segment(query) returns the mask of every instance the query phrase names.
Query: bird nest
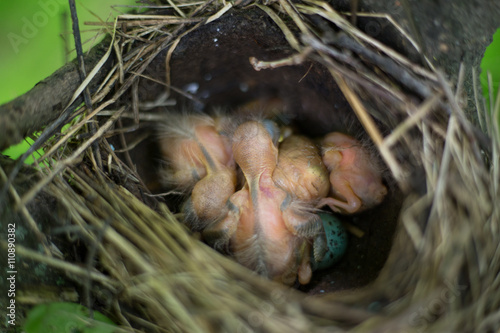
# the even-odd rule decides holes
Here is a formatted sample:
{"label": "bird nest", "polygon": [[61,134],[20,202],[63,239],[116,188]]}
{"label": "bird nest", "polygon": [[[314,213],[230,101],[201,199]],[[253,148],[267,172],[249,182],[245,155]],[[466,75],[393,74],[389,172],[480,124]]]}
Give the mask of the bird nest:
{"label": "bird nest", "polygon": [[[44,267],[44,278],[25,283],[25,304],[71,298],[109,315],[126,331],[170,332],[319,331],[496,331],[498,327],[499,218],[498,199],[500,181],[498,124],[480,111],[478,117],[486,134],[476,129],[465,116],[461,98],[463,71],[454,85],[423,56],[412,61],[390,47],[362,32],[348,20],[350,14],[337,12],[326,2],[311,0],[296,2],[283,0],[260,3],[212,1],[189,4],[174,1],[141,14],[120,15],[114,23],[105,25],[109,35],[94,54],[96,61],[64,112],[47,130],[57,129],[63,122],[70,125],[58,134],[42,136],[44,152],[33,168],[18,166],[4,158],[0,175],[8,195],[3,215],[23,223],[31,236],[17,243],[16,254],[30,267]],[[348,132],[362,141],[386,167],[383,178],[391,191],[381,206],[345,220],[365,234],[361,237],[352,236],[346,256],[335,267],[315,275],[310,285],[296,290],[262,278],[200,242],[177,218],[175,197],[164,195],[158,179],[159,161],[158,145],[152,132],[165,109],[190,109],[206,112],[222,106],[229,113],[251,103],[268,105],[277,99],[287,121],[305,136],[318,137],[334,130]],[[38,282],[48,290],[58,281],[69,293],[56,292],[57,296],[41,296],[28,287]],[[418,44],[401,32],[398,40],[418,55]],[[76,99],[86,94],[85,104]]]}

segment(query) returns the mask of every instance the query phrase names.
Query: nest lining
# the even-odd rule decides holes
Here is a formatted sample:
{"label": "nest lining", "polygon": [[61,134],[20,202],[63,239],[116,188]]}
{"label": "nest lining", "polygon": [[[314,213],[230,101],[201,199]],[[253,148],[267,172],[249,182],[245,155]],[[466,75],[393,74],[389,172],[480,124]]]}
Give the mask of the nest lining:
{"label": "nest lining", "polygon": [[[177,17],[124,19],[114,38],[120,36],[118,63],[93,98],[95,111],[76,121],[66,136],[53,143],[53,149],[42,159],[52,170],[18,200],[20,208],[30,202],[47,183],[50,188],[45,191],[60,202],[72,224],[80,228],[76,234],[90,244],[99,261],[83,269],[54,257],[48,247],[46,257],[21,247],[20,254],[62,269],[68,274],[85,277],[84,288],[125,327],[141,327],[150,331],[212,331],[259,330],[265,331],[360,330],[416,331],[427,330],[494,330],[498,328],[495,313],[498,302],[498,209],[494,203],[498,201],[498,127],[489,121],[490,147],[482,145],[483,138],[465,118],[459,102],[460,90],[454,92],[439,72],[425,70],[358,31],[326,3],[314,1],[292,4],[285,0],[240,10],[251,22],[267,22],[264,31],[270,31],[272,45],[279,45],[274,51],[253,41],[237,38],[241,42],[255,43],[255,57],[261,73],[269,71],[265,85],[239,68],[250,66],[247,58],[240,55],[241,63],[228,62],[220,52],[219,57],[226,66],[210,62],[209,54],[218,54],[212,38],[217,32],[217,22],[239,21],[238,12],[214,2],[192,7],[188,14],[179,7],[175,9]],[[305,133],[315,124],[353,123],[351,107],[379,150],[397,184],[406,194],[389,258],[375,281],[364,289],[341,295],[335,294],[321,298],[306,298],[299,293],[260,279],[193,239],[162,203],[144,193],[142,171],[134,172],[132,150],[122,163],[105,138],[129,130],[116,125],[123,115],[141,119],[140,102],[157,100],[166,88],[170,99],[183,100],[196,108],[222,105],[235,106],[272,91],[274,95],[287,96],[285,108],[302,124]],[[88,132],[84,125],[104,109],[112,116],[99,124],[99,130],[83,143],[72,134]],[[200,95],[188,94],[176,88],[198,81]],[[189,75],[204,72],[213,73],[210,82]],[[294,86],[303,76],[309,90],[296,90]],[[215,70],[233,73],[239,79],[232,82]],[[99,154],[89,148],[96,139],[101,139]],[[186,64],[208,67],[203,70],[186,70]],[[163,53],[168,64],[153,61]],[[199,53],[192,52],[188,40],[199,47]],[[415,175],[424,175],[425,182],[414,182]],[[354,60],[345,59],[345,51],[355,55]],[[166,80],[158,79],[156,73],[167,73]],[[248,91],[242,91],[241,82],[247,83]],[[341,38],[329,38],[329,30]],[[137,128],[137,122],[122,123]],[[234,44],[229,33],[225,42]],[[47,246],[47,235],[39,235]],[[202,99],[204,88],[210,98]],[[333,104],[339,112],[330,113]],[[123,149],[134,148],[129,142]],[[57,157],[52,167],[50,157]],[[225,87],[218,91],[210,87]]]}

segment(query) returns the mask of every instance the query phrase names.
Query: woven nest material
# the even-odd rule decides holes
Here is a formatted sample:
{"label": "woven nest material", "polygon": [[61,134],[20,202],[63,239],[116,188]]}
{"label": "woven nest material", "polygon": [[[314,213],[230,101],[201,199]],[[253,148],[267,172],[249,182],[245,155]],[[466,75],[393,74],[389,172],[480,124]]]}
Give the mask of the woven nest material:
{"label": "woven nest material", "polygon": [[[121,15],[109,28],[109,48],[90,76],[104,70],[110,57],[116,59],[91,97],[92,107],[79,105],[68,129],[47,141],[35,171],[23,171],[17,181],[32,175],[28,189],[9,186],[9,202],[16,207],[43,248],[43,254],[19,244],[16,253],[23,259],[45,264],[80,284],[82,297],[112,317],[125,331],[168,332],[248,332],[374,331],[378,332],[467,331],[493,332],[500,328],[498,309],[500,299],[499,214],[500,154],[498,120],[498,101],[494,116],[478,111],[485,135],[471,124],[463,112],[461,94],[463,74],[454,86],[424,58],[419,65],[359,30],[324,1],[291,2],[282,0],[264,4],[217,2],[186,4],[173,1],[155,14]],[[387,177],[393,185],[393,196],[403,198],[398,204],[388,206],[397,225],[388,257],[375,280],[363,288],[314,297],[261,278],[198,241],[174,216],[160,197],[151,196],[151,181],[140,159],[147,158],[147,149],[134,153],[133,148],[144,141],[152,122],[162,115],[157,111],[172,102],[203,110],[220,104],[231,108],[248,101],[273,95],[284,99],[285,107],[302,125],[301,131],[310,133],[312,125],[321,134],[337,128],[350,128],[372,144],[387,167]],[[59,211],[51,227],[42,226],[30,209],[37,199],[49,202]],[[250,35],[234,37],[217,29],[243,21]],[[249,59],[240,49],[244,43],[254,43],[255,54]],[[232,56],[216,51],[238,41]],[[5,185],[11,169],[6,161],[0,174]],[[418,49],[417,43],[402,33],[401,39]],[[62,254],[54,249],[54,242],[60,245],[71,252]],[[203,68],[213,76],[195,79]],[[296,89],[298,79],[306,82],[304,90]],[[239,82],[228,81],[227,73],[233,73]],[[188,89],[191,82],[199,82],[195,90]],[[256,81],[259,75],[267,75],[265,82]],[[263,39],[263,30],[272,37]]]}

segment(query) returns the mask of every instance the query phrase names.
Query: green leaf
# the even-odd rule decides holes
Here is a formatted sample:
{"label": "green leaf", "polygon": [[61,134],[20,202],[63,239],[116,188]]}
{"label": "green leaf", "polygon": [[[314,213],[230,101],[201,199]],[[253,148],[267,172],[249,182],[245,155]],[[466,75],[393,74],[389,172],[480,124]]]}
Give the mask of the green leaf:
{"label": "green leaf", "polygon": [[79,304],[63,302],[56,302],[38,305],[31,309],[28,313],[24,327],[25,333],[111,333],[115,331],[117,327],[111,320],[102,314],[96,311],[93,312],[94,319],[90,319],[89,313],[89,309]]}
{"label": "green leaf", "polygon": [[487,72],[490,72],[492,76],[493,86],[493,96],[496,97],[496,93],[498,89],[500,80],[500,29],[498,29],[493,37],[493,41],[487,48],[481,63],[481,67],[482,71],[480,75],[480,79],[484,94],[486,99],[488,100],[488,85]]}

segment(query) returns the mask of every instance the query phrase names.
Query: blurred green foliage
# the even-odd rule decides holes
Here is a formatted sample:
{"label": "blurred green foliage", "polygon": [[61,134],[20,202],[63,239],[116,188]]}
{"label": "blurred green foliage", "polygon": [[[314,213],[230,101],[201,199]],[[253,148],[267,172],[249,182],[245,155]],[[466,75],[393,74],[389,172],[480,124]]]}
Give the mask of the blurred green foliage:
{"label": "blurred green foliage", "polygon": [[[74,52],[66,57],[64,38],[69,48],[74,49],[74,43],[71,28],[68,0],[23,0],[22,2],[16,1],[0,1],[0,72],[2,79],[0,83],[0,104],[7,102],[31,89],[36,83],[50,75],[65,63],[66,59],[74,59]],[[121,12],[125,12],[126,8],[111,8],[112,5],[133,5],[135,0],[86,0],[84,1],[76,1],[82,40],[88,42],[84,45],[84,49],[88,49],[92,44],[98,42],[91,40],[100,27],[83,25],[85,21],[95,22],[100,21],[92,13],[104,21],[110,21]]]}
{"label": "blurred green foliage", "polygon": [[500,78],[500,29],[498,29],[493,37],[493,41],[487,49],[481,63],[481,67],[482,71],[480,77],[483,92],[486,98],[488,92],[488,84],[487,73],[490,72],[492,77],[493,87],[493,95],[496,98],[499,86]]}
{"label": "blurred green foliage", "polygon": [[53,303],[40,304],[32,308],[28,313],[24,327],[25,333],[45,333],[49,332],[60,333],[68,332],[91,333],[114,333],[117,327],[110,319],[97,311],[93,311],[92,315],[93,319],[90,319],[90,313],[89,309],[81,305],[75,303],[59,302],[51,302]]}

